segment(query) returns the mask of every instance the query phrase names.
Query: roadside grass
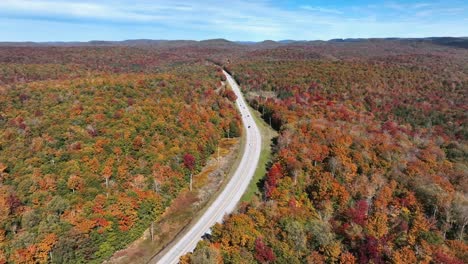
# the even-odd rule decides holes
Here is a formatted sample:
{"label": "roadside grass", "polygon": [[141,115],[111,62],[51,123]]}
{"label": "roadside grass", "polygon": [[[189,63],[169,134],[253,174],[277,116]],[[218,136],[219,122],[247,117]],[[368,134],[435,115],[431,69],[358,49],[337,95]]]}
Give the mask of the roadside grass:
{"label": "roadside grass", "polygon": [[261,192],[259,188],[259,183],[264,177],[267,171],[268,164],[271,160],[272,154],[272,142],[273,138],[277,137],[278,133],[267,124],[261,117],[261,113],[249,106],[248,106],[259,129],[262,136],[262,144],[259,162],[254,175],[250,182],[248,187],[241,199],[242,202],[248,202],[252,200],[254,196],[258,195],[261,196]]}
{"label": "roadside grass", "polygon": [[[245,192],[241,198],[240,202],[249,202],[257,195],[261,197],[261,192],[259,186],[260,181],[263,179],[266,174],[268,164],[271,160],[272,156],[272,149],[273,139],[278,136],[278,133],[268,124],[261,118],[261,113],[253,108],[247,103],[247,106],[252,114],[256,124],[260,131],[262,138],[262,143],[260,156],[258,165],[255,171],[254,175],[249,184]],[[243,147],[245,147],[245,142],[241,143],[242,148],[240,153],[243,153]],[[237,163],[236,166],[232,166],[232,168],[237,168]],[[244,98],[248,97],[244,94]],[[228,87],[230,85],[227,83]]]}

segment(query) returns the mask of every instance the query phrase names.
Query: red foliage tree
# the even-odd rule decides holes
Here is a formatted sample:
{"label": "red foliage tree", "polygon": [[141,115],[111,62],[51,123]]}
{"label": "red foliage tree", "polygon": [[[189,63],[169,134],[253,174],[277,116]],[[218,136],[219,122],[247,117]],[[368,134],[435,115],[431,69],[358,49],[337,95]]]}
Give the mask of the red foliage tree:
{"label": "red foliage tree", "polygon": [[445,253],[440,249],[439,249],[434,253],[433,257],[433,261],[434,263],[453,264],[463,264],[464,262],[455,257],[449,255]]}
{"label": "red foliage tree", "polygon": [[274,194],[276,190],[277,184],[278,179],[282,177],[283,175],[283,171],[282,167],[279,163],[275,163],[270,169],[267,175],[266,180],[265,186],[266,192],[266,196],[267,198],[271,198]]}
{"label": "red foliage tree", "polygon": [[233,90],[230,89],[226,89],[224,93],[224,96],[228,98],[229,100],[233,102],[237,99],[237,95],[235,94]]}
{"label": "red foliage tree", "polygon": [[183,163],[185,167],[186,168],[190,171],[194,171],[193,170],[195,166],[195,157],[191,154],[188,153],[183,156]]}
{"label": "red foliage tree", "polygon": [[359,263],[370,263],[371,261],[374,263],[384,263],[380,249],[382,248],[378,240],[375,238],[371,236],[367,236],[364,243],[361,246],[359,250]]}
{"label": "red foliage tree", "polygon": [[265,244],[262,239],[260,237],[256,239],[255,244],[255,259],[261,263],[268,263],[272,262],[276,260],[276,257],[272,249],[266,245]]}
{"label": "red foliage tree", "polygon": [[355,208],[350,208],[347,213],[350,218],[353,222],[362,226],[364,226],[367,218],[368,209],[368,205],[366,201],[365,200],[361,200],[357,202],[356,203],[354,207]]}

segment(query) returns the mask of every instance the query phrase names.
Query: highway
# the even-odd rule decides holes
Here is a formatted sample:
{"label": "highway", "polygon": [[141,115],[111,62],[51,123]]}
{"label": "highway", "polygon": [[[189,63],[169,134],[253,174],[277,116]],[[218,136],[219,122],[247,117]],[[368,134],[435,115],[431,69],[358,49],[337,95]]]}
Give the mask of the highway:
{"label": "highway", "polygon": [[177,240],[172,243],[158,255],[148,263],[172,264],[178,263],[181,256],[193,251],[204,234],[209,232],[210,228],[217,222],[222,222],[224,216],[232,212],[241,198],[253,176],[258,164],[260,156],[262,139],[260,132],[247,106],[239,87],[232,77],[227,72],[223,71],[226,76],[228,82],[237,96],[236,103],[241,114],[245,133],[245,145],[241,160],[235,172],[223,191],[219,195],[200,218]]}

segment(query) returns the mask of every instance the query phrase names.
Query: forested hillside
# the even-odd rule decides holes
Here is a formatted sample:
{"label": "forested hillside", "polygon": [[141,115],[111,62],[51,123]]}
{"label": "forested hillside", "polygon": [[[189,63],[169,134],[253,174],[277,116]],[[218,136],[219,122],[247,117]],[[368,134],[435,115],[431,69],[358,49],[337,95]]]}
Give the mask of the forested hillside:
{"label": "forested hillside", "polygon": [[242,45],[222,40],[201,42],[148,43],[140,46],[111,43],[102,46],[18,47],[0,47],[0,263],[99,263],[136,239],[159,217],[184,188],[188,188],[190,175],[199,171],[222,137],[240,135],[240,120],[232,101],[232,91],[222,85],[223,74],[212,62],[224,66],[240,84],[250,103],[279,134],[273,145],[273,158],[259,186],[262,193],[239,206],[238,211],[214,227],[193,253],[183,257],[182,263],[467,263],[468,185],[467,122],[468,50],[413,40],[376,40],[278,43],[270,42]]}
{"label": "forested hillside", "polygon": [[204,165],[207,157],[215,150],[220,139],[228,136],[239,136],[239,118],[233,104],[224,96],[225,90],[221,83],[221,74],[216,67],[200,62],[194,55],[188,62],[182,53],[166,53],[156,50],[129,48],[48,48],[4,48],[0,49],[0,163],[0,263],[99,263],[140,236],[152,221],[156,220],[183,188],[188,188],[190,174],[195,173]]}
{"label": "forested hillside", "polygon": [[182,262],[198,263],[468,263],[468,247],[466,243],[468,218],[468,152],[466,123],[468,76],[468,54],[466,50],[434,47],[417,49],[389,42],[387,47],[384,43],[335,44],[319,46],[290,47],[255,51],[224,62],[227,69],[233,74],[249,97],[251,105],[260,111],[264,119],[280,132],[271,166],[262,183],[263,194],[252,201],[241,205],[237,213],[227,217],[224,224],[214,226],[211,236],[201,242],[193,254],[185,256]]}

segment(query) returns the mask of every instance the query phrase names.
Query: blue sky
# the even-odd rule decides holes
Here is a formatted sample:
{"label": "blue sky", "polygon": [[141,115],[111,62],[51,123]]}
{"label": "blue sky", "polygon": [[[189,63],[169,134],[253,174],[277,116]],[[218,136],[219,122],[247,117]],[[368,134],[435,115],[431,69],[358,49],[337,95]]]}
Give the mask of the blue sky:
{"label": "blue sky", "polygon": [[257,0],[196,1],[176,0],[169,1],[149,0],[142,1],[132,0],[88,0],[84,1],[72,0],[0,0],[0,41],[68,41],[146,39],[189,39],[198,40],[216,38],[225,38],[231,40],[240,40],[259,41],[267,39],[278,40],[287,39],[308,40],[340,38],[373,37],[417,37],[440,36],[468,36],[468,1],[449,0],[443,1],[370,1],[366,0],[352,1],[311,1]]}

